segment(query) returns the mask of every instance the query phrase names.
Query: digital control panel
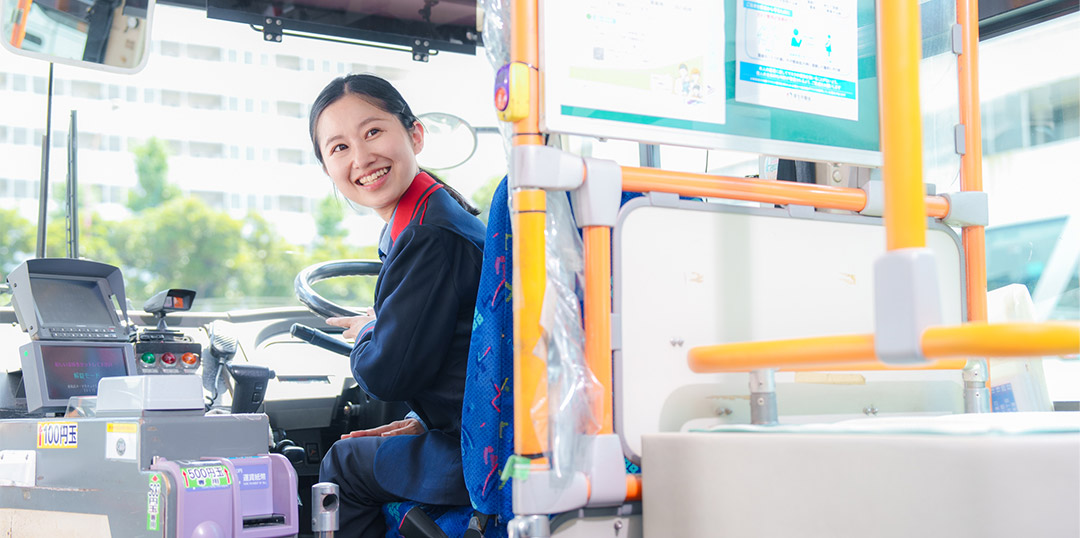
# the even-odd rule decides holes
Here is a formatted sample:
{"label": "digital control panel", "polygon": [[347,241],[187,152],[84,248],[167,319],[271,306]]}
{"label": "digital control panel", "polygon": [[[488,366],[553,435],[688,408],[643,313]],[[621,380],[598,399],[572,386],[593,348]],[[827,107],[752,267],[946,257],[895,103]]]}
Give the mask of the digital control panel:
{"label": "digital control panel", "polygon": [[43,327],[39,333],[41,339],[80,339],[103,340],[117,340],[117,333],[116,327],[82,327],[78,326],[64,327]]}
{"label": "digital control panel", "polygon": [[141,375],[160,374],[175,374],[194,373],[201,365],[202,346],[188,337],[177,333],[162,334],[158,333],[143,332],[139,334],[138,339],[134,345],[137,373]]}
{"label": "digital control panel", "polygon": [[70,342],[37,340],[20,347],[20,356],[28,408],[29,412],[63,412],[66,408],[70,397],[96,396],[98,383],[102,378],[132,375],[135,368],[131,343],[109,342]]}

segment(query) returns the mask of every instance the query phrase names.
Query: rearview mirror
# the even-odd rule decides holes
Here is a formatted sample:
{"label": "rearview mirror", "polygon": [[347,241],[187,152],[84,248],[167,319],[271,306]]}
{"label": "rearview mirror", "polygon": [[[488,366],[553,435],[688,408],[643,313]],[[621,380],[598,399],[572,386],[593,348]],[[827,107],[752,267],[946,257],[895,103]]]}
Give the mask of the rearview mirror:
{"label": "rearview mirror", "polygon": [[449,114],[437,112],[432,112],[419,115],[419,119],[425,128],[425,139],[424,150],[416,156],[421,167],[433,170],[444,170],[456,167],[469,160],[475,152],[477,147],[477,139],[476,130],[462,118]]}
{"label": "rearview mirror", "polygon": [[154,0],[0,0],[0,44],[15,54],[57,63],[79,66],[119,73],[135,73],[144,67],[149,47],[150,23]]}

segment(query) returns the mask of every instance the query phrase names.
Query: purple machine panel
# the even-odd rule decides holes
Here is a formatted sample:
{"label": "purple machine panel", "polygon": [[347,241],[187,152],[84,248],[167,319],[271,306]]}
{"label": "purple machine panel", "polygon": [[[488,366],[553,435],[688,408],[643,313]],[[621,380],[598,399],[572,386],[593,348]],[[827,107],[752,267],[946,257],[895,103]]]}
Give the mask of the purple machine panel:
{"label": "purple machine panel", "polygon": [[179,537],[200,536],[230,536],[250,538],[266,538],[296,535],[299,531],[297,508],[297,478],[292,466],[282,455],[271,454],[262,456],[239,458],[210,458],[194,461],[170,461],[160,458],[150,468],[169,474],[178,495],[175,514],[166,514],[168,526],[174,526]]}
{"label": "purple machine panel", "polygon": [[246,517],[274,514],[273,491],[270,486],[269,462],[264,458],[259,457],[255,458],[240,458],[231,460],[236,470],[242,509],[242,515]]}

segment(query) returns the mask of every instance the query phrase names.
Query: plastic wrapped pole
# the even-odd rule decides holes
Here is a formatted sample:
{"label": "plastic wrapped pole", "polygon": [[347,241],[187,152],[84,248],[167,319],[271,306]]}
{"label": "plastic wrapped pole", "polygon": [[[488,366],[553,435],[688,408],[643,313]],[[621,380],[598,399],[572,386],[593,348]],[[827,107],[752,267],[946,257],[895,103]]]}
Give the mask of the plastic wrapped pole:
{"label": "plastic wrapped pole", "polygon": [[583,295],[584,266],[582,241],[575,223],[566,194],[562,192],[550,192],[547,203],[546,251],[547,282],[541,316],[543,335],[537,354],[547,358],[548,397],[534,402],[532,413],[534,425],[541,426],[546,421],[537,419],[547,415],[548,432],[537,432],[548,443],[544,453],[549,457],[554,477],[553,486],[567,485],[575,472],[584,471],[588,464],[584,435],[599,431],[602,417],[594,416],[594,400],[600,397],[600,385],[586,364],[584,348],[585,339],[581,307]]}
{"label": "plastic wrapped pole", "polygon": [[[482,31],[485,54],[493,70],[497,71],[510,62],[510,9],[509,0],[483,0],[484,18]],[[498,127],[504,143],[504,150],[509,160],[513,129],[511,123],[499,122]]]}
{"label": "plastic wrapped pole", "polygon": [[510,62],[509,22],[510,18],[510,8],[508,0],[483,0],[484,17],[483,26],[483,43],[487,59],[493,67],[497,68]]}

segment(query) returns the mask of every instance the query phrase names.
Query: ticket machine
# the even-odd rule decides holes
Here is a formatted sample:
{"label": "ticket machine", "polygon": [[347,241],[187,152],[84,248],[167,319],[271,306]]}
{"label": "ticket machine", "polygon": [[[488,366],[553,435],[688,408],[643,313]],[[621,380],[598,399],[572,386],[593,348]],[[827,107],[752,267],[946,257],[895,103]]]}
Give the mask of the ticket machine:
{"label": "ticket machine", "polygon": [[205,414],[202,382],[192,367],[200,360],[194,349],[185,361],[168,349],[143,350],[138,360],[127,316],[123,280],[117,267],[77,259],[38,259],[26,261],[8,276],[18,323],[31,339],[19,349],[27,417],[0,421],[0,517],[19,536],[207,536],[266,537],[289,536],[298,534],[297,477],[292,465],[282,455],[269,453],[269,423],[265,414]]}

